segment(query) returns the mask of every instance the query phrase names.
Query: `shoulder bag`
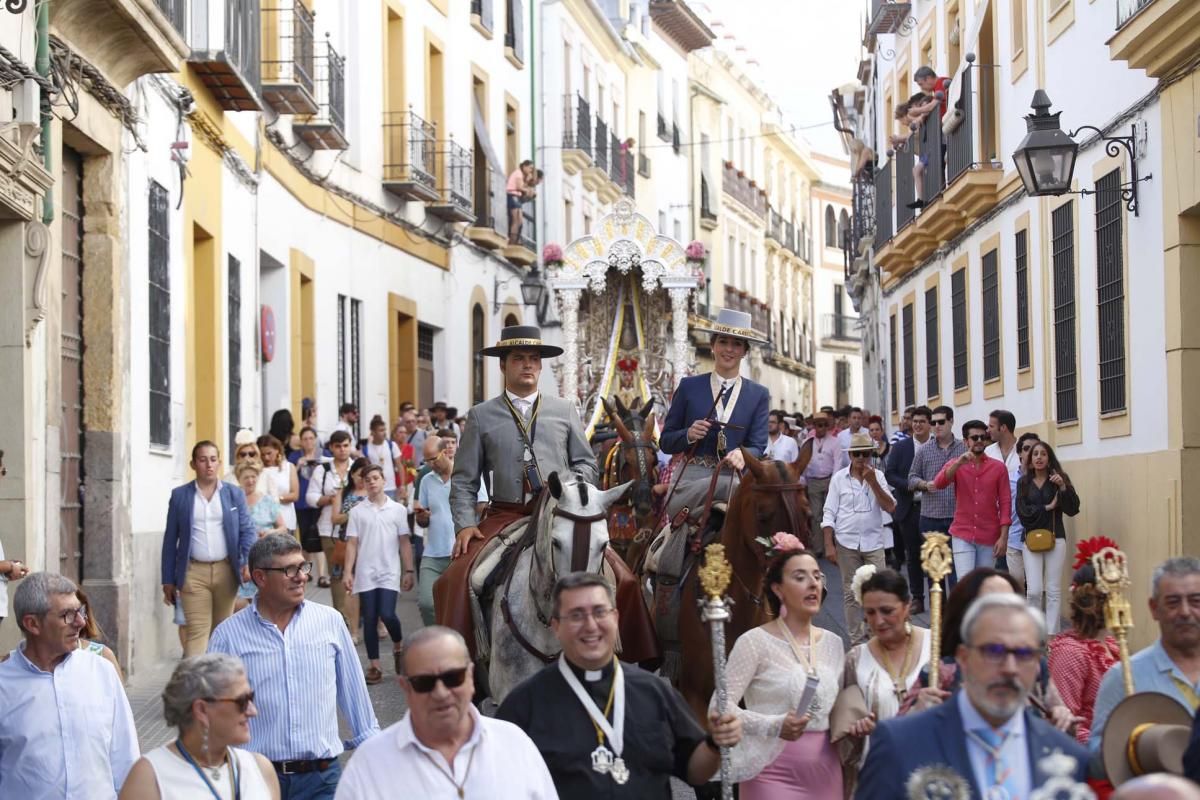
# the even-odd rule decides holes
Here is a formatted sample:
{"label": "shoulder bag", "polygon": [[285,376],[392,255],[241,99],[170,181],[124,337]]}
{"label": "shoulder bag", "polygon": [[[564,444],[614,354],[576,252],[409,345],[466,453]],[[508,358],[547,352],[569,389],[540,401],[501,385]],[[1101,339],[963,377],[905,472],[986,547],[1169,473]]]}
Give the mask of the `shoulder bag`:
{"label": "shoulder bag", "polygon": [[1051,513],[1051,528],[1040,528],[1026,531],[1024,543],[1029,552],[1042,553],[1052,551],[1055,545],[1057,522],[1059,512],[1057,508]]}

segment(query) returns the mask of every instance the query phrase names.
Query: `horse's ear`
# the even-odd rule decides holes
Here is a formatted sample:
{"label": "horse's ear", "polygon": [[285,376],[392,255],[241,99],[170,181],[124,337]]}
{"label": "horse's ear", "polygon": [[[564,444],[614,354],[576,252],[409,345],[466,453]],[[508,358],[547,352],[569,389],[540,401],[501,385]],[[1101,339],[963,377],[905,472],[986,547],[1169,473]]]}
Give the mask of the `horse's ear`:
{"label": "horse's ear", "polygon": [[649,414],[644,417],[645,423],[643,433],[643,437],[648,440],[652,440],[654,434],[656,430],[655,421],[653,410]]}
{"label": "horse's ear", "polygon": [[602,397],[600,399],[603,407],[606,413],[609,418],[615,420],[616,416],[612,407],[606,398]]}
{"label": "horse's ear", "polygon": [[606,511],[623,497],[635,482],[631,480],[600,493],[599,501],[601,505]]}
{"label": "horse's ear", "polygon": [[620,397],[614,394],[614,400],[617,407],[619,413],[622,418],[628,416],[629,412]]}
{"label": "horse's ear", "polygon": [[558,475],[557,471],[551,472],[547,480],[547,484],[552,496],[557,500],[562,498],[563,491],[563,487]]}
{"label": "horse's ear", "polygon": [[740,448],[746,466],[758,482],[765,482],[767,470],[764,464],[760,460],[744,447]]}
{"label": "horse's ear", "polygon": [[802,476],[811,460],[813,451],[813,441],[810,437],[800,449],[798,459],[789,466],[794,470],[797,481]]}
{"label": "horse's ear", "polygon": [[647,418],[653,411],[654,405],[654,401],[653,397],[650,397],[642,408],[640,414],[641,418]]}
{"label": "horse's ear", "polygon": [[604,404],[608,414],[622,441],[629,442],[633,442],[633,437],[623,419],[628,412],[624,408],[619,397],[614,396],[614,401],[618,408],[619,413],[614,414],[606,401]]}

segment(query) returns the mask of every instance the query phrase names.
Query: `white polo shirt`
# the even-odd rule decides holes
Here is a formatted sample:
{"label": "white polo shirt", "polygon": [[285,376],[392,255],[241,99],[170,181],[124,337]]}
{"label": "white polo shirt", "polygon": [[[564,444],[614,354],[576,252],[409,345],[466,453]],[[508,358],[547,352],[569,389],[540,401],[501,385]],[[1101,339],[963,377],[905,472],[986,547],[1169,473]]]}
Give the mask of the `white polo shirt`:
{"label": "white polo shirt", "polygon": [[213,562],[225,560],[229,556],[223,528],[223,507],[219,485],[214,488],[211,500],[206,500],[197,482],[194,501],[190,549],[190,559],[203,562]]}
{"label": "white polo shirt", "polygon": [[357,557],[355,562],[354,591],[355,595],[378,588],[399,592],[403,570],[399,550],[401,537],[410,535],[407,518],[408,512],[405,506],[385,496],[385,502],[378,505],[368,500],[359,503],[350,510],[346,534],[348,539],[358,539]]}

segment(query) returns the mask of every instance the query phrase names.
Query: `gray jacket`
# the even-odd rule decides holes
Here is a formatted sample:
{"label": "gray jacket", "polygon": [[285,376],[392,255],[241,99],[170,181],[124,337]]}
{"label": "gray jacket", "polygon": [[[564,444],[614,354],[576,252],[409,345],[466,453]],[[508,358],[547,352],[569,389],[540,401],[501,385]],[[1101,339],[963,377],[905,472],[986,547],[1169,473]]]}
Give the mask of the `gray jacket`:
{"label": "gray jacket", "polygon": [[[456,454],[450,492],[450,503],[456,532],[476,525],[475,509],[480,482],[490,476],[490,498],[495,501],[518,503],[523,501],[523,441],[506,403],[504,394],[475,406],[469,411],[466,428]],[[585,481],[595,484],[599,475],[594,454],[586,439],[581,421],[573,406],[565,400],[542,393],[533,438],[533,450],[544,481],[553,471],[563,475],[573,472]]]}

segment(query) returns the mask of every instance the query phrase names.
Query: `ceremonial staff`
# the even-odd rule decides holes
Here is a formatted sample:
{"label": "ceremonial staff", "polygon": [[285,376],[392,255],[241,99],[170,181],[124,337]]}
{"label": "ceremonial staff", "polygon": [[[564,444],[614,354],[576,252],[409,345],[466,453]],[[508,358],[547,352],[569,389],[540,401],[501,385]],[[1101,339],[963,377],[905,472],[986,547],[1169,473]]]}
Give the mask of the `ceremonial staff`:
{"label": "ceremonial staff", "polygon": [[1108,546],[1092,555],[1092,563],[1096,576],[1096,584],[1105,597],[1105,625],[1114,635],[1118,643],[1126,696],[1134,694],[1135,690],[1127,639],[1127,631],[1133,627],[1131,605],[1125,594],[1130,582],[1125,554],[1119,548]]}
{"label": "ceremonial staff", "polygon": [[[724,626],[730,615],[729,608],[730,602],[724,596],[732,575],[732,569],[725,557],[723,545],[714,543],[706,547],[705,565],[697,571],[706,598],[699,600],[702,621],[710,625],[718,715],[725,715],[728,703],[726,675],[725,634]],[[720,746],[720,768],[722,800],[733,800],[730,747]]]}
{"label": "ceremonial staff", "polygon": [[942,591],[941,582],[950,572],[952,567],[952,556],[946,534],[934,532],[926,535],[921,550],[921,566],[930,581],[930,642],[929,687],[939,689],[940,657],[942,631]]}

